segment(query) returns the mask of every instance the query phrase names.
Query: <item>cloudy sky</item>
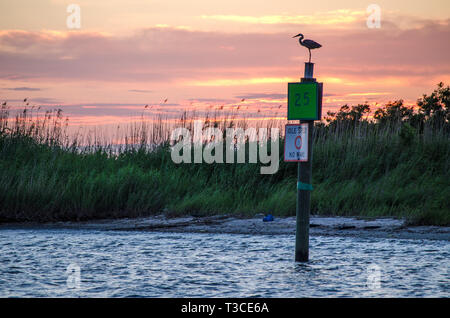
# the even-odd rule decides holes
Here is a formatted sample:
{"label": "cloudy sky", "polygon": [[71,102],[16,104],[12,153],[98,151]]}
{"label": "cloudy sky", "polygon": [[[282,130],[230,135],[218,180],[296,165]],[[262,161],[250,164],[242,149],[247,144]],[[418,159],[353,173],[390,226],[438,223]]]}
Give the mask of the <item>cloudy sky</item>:
{"label": "cloudy sky", "polygon": [[[238,110],[251,116],[285,116],[287,82],[300,80],[308,53],[292,36],[301,32],[324,46],[312,52],[316,78],[324,84],[324,111],[348,104],[367,102],[374,104],[402,98],[408,103],[413,103],[424,93],[430,93],[438,82],[450,83],[450,4],[449,0],[410,1],[321,1],[279,0],[275,1],[233,0],[222,1],[190,0],[121,1],[117,0],[78,1],[50,0],[1,0],[0,5],[0,99],[18,107],[26,97],[33,105],[59,106],[76,124],[95,125],[125,121],[145,111],[151,114],[175,114],[182,110]],[[381,28],[369,28],[367,7],[375,2],[381,10]],[[66,21],[72,13],[66,10],[72,2],[80,7],[80,28],[70,29]]]}

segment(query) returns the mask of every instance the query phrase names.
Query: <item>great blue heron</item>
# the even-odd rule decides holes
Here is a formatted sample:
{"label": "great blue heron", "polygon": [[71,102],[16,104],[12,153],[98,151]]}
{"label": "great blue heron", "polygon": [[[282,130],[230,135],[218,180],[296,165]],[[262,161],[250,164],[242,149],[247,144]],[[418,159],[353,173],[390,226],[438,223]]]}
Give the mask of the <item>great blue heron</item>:
{"label": "great blue heron", "polygon": [[303,40],[304,36],[300,33],[296,35],[292,38],[299,37],[299,41],[300,45],[304,46],[304,47],[308,48],[309,52],[309,62],[311,62],[311,49],[314,49],[322,47],[320,46],[322,45],[312,40],[308,39]]}

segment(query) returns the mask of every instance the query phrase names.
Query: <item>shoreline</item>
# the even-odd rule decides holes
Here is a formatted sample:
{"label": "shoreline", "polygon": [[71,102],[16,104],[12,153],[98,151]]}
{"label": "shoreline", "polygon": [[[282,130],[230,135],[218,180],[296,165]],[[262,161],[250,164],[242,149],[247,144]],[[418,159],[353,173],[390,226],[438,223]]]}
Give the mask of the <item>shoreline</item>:
{"label": "shoreline", "polygon": [[[0,230],[15,229],[66,229],[112,231],[149,231],[191,233],[236,234],[261,235],[295,235],[296,217],[275,217],[274,221],[268,222],[262,222],[263,215],[249,218],[242,218],[228,215],[199,217],[188,216],[182,217],[168,217],[163,214],[149,217],[98,220],[94,221],[68,222],[37,223],[31,222],[0,224]],[[310,236],[339,236],[373,238],[414,239],[421,239],[450,241],[450,227],[434,226],[407,226],[404,219],[384,218],[334,217],[310,216]]]}

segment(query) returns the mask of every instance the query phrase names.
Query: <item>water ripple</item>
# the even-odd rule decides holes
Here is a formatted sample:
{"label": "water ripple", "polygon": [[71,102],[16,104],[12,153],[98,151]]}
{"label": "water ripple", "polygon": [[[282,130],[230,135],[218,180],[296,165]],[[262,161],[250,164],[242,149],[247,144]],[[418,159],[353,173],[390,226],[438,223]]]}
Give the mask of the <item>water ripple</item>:
{"label": "water ripple", "polygon": [[61,230],[6,230],[0,231],[0,297],[7,297],[450,297],[449,243],[445,241],[407,240],[311,236],[310,262],[303,264],[293,262],[294,237],[289,235],[263,236],[216,234],[189,234],[117,231]]}

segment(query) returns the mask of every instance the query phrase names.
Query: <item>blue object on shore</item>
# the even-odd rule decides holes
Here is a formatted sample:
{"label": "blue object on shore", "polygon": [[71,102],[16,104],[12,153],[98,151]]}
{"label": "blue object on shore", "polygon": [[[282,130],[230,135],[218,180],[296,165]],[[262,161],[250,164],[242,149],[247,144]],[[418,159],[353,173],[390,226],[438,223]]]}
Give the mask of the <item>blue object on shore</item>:
{"label": "blue object on shore", "polygon": [[270,214],[269,214],[263,218],[263,222],[269,222],[274,221],[274,217]]}

